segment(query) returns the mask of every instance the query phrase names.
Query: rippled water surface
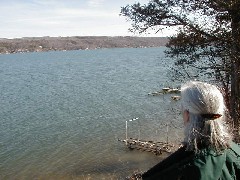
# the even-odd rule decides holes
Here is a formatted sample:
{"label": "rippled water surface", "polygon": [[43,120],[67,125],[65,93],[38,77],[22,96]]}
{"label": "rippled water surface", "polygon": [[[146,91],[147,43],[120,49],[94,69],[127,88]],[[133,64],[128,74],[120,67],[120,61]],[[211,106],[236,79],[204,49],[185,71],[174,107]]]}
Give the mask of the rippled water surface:
{"label": "rippled water surface", "polygon": [[[0,55],[0,161],[0,179],[123,179],[135,171],[145,171],[162,159],[149,153],[128,150],[117,138],[124,139],[125,135],[125,121],[137,117],[137,121],[129,123],[129,136],[152,140],[166,140],[166,133],[165,122],[179,122],[178,104],[172,101],[169,95],[159,96],[149,96],[148,93],[159,90],[165,86],[172,86],[169,80],[169,69],[172,64],[171,60],[164,57],[164,48],[121,49],[106,49],[79,51],[35,53]],[[177,128],[170,128],[171,140],[179,139],[179,134]]]}

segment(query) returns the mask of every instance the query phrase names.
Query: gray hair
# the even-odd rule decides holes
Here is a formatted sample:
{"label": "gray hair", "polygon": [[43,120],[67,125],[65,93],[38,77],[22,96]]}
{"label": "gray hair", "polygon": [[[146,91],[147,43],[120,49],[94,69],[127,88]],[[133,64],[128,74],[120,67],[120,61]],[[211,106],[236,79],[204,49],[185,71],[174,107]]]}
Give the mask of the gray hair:
{"label": "gray hair", "polygon": [[[187,150],[198,151],[200,147],[208,147],[218,152],[228,147],[230,142],[232,138],[230,133],[227,131],[228,129],[226,125],[226,109],[224,103],[224,99],[222,94],[216,86],[206,83],[194,81],[190,81],[182,86],[181,90],[182,110],[185,110],[189,112],[189,120],[185,127],[185,137],[184,141],[187,147]],[[210,117],[213,116],[214,118]]]}

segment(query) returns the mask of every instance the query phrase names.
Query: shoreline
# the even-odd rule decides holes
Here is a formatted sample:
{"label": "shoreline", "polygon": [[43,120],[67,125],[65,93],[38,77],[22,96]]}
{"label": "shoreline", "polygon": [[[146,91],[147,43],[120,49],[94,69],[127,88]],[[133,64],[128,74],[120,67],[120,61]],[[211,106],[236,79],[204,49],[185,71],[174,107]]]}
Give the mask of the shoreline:
{"label": "shoreline", "polygon": [[18,53],[37,52],[60,51],[78,50],[82,50],[110,48],[141,48],[156,47],[160,47],[165,46],[168,41],[168,37],[145,37],[123,36],[74,36],[70,37],[31,37],[11,39],[0,38],[0,54],[11,54]]}

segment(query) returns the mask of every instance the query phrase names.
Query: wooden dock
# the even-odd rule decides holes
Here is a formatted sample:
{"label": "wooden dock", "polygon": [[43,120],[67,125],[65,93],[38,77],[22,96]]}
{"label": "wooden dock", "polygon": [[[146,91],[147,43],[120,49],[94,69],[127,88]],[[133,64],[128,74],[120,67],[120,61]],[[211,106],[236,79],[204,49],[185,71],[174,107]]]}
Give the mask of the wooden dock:
{"label": "wooden dock", "polygon": [[129,139],[122,140],[118,139],[118,141],[124,142],[127,147],[131,150],[135,149],[137,150],[151,152],[155,154],[156,155],[160,155],[164,152],[170,153],[174,147],[174,145],[166,142],[159,142],[149,141],[141,140],[133,138],[129,138]]}

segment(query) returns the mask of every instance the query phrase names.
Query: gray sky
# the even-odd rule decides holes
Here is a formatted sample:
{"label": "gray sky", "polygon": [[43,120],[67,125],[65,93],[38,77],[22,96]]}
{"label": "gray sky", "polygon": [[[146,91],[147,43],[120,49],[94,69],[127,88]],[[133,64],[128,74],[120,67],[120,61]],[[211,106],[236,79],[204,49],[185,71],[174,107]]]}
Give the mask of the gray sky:
{"label": "gray sky", "polygon": [[[49,36],[92,36],[133,36],[136,35],[127,31],[130,26],[130,22],[126,21],[125,17],[119,16],[120,11],[122,6],[136,2],[147,3],[149,0],[72,0],[0,0],[0,20],[1,24],[0,33],[0,38],[34,37]],[[157,34],[153,33],[147,36],[167,36],[172,34],[172,31],[168,30]]]}

